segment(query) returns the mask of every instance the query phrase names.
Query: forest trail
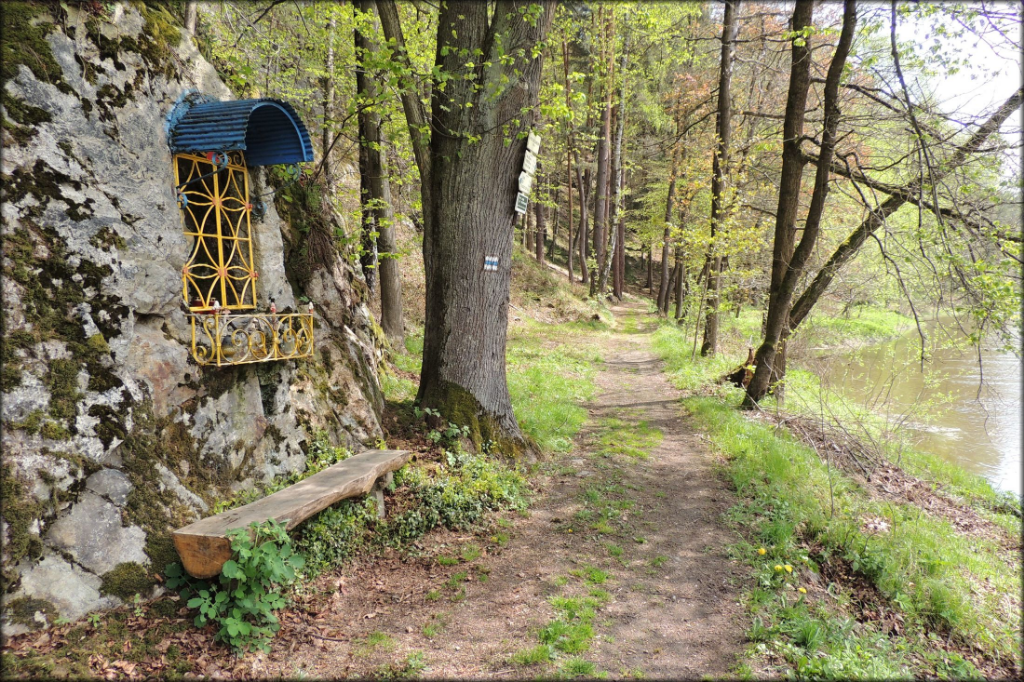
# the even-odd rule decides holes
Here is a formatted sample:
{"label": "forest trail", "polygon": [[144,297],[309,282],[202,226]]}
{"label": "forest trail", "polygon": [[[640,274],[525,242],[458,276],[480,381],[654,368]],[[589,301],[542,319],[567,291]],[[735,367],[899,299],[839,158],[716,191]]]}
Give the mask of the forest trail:
{"label": "forest trail", "polygon": [[[589,420],[573,451],[548,460],[535,480],[537,491],[528,518],[513,516],[501,523],[510,538],[506,543],[441,531],[423,539],[427,556],[416,558],[393,556],[347,570],[334,596],[317,611],[283,618],[283,629],[269,657],[257,656],[250,674],[323,677],[412,674],[425,677],[535,677],[570,671],[564,666],[595,664],[590,676],[605,670],[612,677],[634,676],[678,678],[721,677],[734,666],[744,643],[739,601],[742,569],[727,557],[726,548],[735,539],[721,517],[733,501],[732,493],[713,468],[711,455],[687,422],[677,390],[671,387],[649,345],[653,319],[639,303],[613,308],[621,330],[602,339],[605,360],[596,378],[598,393],[588,406]],[[557,652],[556,659],[527,666],[511,663],[515,654],[538,647],[542,630],[558,619],[593,628],[584,651]],[[596,611],[574,620],[558,598],[589,598]],[[452,566],[439,565],[437,553],[455,556],[474,543],[483,546],[481,555]],[[301,636],[310,626],[341,641]]]}

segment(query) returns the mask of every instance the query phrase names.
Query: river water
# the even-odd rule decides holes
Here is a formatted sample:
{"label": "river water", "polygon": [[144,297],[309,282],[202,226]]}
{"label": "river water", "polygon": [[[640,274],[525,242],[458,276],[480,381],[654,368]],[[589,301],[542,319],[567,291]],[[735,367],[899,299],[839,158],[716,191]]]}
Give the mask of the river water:
{"label": "river water", "polygon": [[[805,364],[848,398],[889,414],[893,420],[908,414],[902,428],[909,430],[917,449],[933,453],[987,479],[996,489],[1022,493],[1022,363],[1013,353],[983,348],[980,370],[976,350],[939,349],[930,353],[922,374],[919,358],[920,344],[917,334],[913,332],[896,340],[810,361]],[[930,325],[926,333],[933,333],[936,325]]]}

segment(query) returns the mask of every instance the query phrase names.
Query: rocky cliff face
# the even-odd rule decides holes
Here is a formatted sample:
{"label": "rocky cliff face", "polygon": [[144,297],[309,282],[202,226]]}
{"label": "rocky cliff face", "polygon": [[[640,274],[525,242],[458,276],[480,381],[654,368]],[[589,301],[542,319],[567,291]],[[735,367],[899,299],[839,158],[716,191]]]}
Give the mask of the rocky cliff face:
{"label": "rocky cliff face", "polygon": [[[165,127],[166,116],[182,93],[191,88],[219,100],[233,96],[169,15],[144,5],[118,4],[100,14],[39,4],[4,3],[2,214],[3,259],[2,448],[3,626],[8,633],[118,604],[153,587],[152,575],[176,558],[168,531],[203,516],[218,500],[267,478],[303,469],[307,444],[318,434],[354,448],[378,437],[381,400],[376,371],[380,356],[359,273],[332,249],[297,275],[286,263],[300,262],[309,230],[295,229],[296,212],[283,221],[271,205],[264,221],[253,224],[260,301],[273,297],[282,310],[306,296],[316,304],[316,357],[219,369],[199,367],[190,356],[190,329],[183,304],[181,273],[189,251],[174,193],[174,176]],[[253,186],[262,187],[262,172],[251,172]]]}

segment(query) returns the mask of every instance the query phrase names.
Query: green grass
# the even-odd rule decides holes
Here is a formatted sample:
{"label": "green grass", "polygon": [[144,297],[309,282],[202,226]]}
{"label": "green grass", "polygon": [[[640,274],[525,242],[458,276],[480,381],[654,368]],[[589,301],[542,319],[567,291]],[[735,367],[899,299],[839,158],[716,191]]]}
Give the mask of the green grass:
{"label": "green grass", "polygon": [[733,357],[724,352],[709,358],[701,358],[698,351],[691,362],[692,337],[688,338],[682,329],[675,325],[666,323],[661,325],[652,335],[652,347],[665,363],[665,373],[677,388],[688,391],[696,390],[714,383],[716,379],[731,370],[745,358]]}
{"label": "green grass", "polygon": [[599,585],[605,583],[611,575],[608,572],[593,566],[587,566],[581,569],[570,570],[570,574],[583,579],[586,584],[593,585]]}
{"label": "green grass", "polygon": [[428,639],[431,639],[439,634],[448,625],[446,617],[434,615],[428,623],[424,624],[421,631],[424,637]]}
{"label": "green grass", "polygon": [[620,455],[637,459],[649,459],[651,452],[663,441],[663,433],[658,429],[650,426],[648,422],[642,419],[634,420],[625,420],[617,418],[605,418],[601,420],[596,453],[605,456]]}
{"label": "green grass", "polygon": [[389,651],[395,648],[395,639],[388,634],[380,631],[373,631],[367,635],[360,641],[354,649],[355,656],[368,656],[378,650]]}
{"label": "green grass", "polygon": [[553,649],[550,645],[541,643],[531,648],[522,649],[516,652],[511,658],[511,662],[517,665],[524,666],[534,666],[549,662],[554,659],[555,655]]}
{"label": "green grass", "polygon": [[545,336],[560,331],[530,324],[531,334],[521,333],[511,340],[507,352],[507,378],[514,411],[522,429],[534,439],[545,452],[567,452],[571,447],[573,439],[586,420],[588,412],[581,406],[594,395],[594,365],[601,358],[584,349],[563,344],[552,347],[545,343]]}
{"label": "green grass", "polygon": [[[1018,644],[1021,622],[1019,603],[1008,597],[1020,594],[1020,576],[1008,573],[999,545],[986,539],[961,535],[944,519],[926,514],[913,505],[885,503],[869,498],[859,486],[821,461],[814,452],[783,433],[745,418],[739,411],[713,398],[688,398],[683,403],[728,459],[727,472],[742,502],[730,512],[730,519],[748,533],[750,544],[741,543],[739,553],[752,563],[759,588],[781,594],[780,600],[760,598],[752,611],[764,619],[759,628],[768,628],[772,644],[762,645],[789,661],[799,673],[833,677],[878,675],[885,677],[918,672],[909,654],[926,650],[915,637],[942,632],[970,646],[977,646],[994,657],[1021,662]],[[837,613],[815,613],[786,601],[793,592],[784,586],[796,587],[828,555],[840,557],[877,587],[884,600],[904,614],[908,637],[883,637],[869,622],[861,635],[854,637],[837,625]],[[862,518],[880,517],[888,520],[892,529],[886,533],[864,532]],[[822,546],[823,556],[808,558],[803,546]],[[797,568],[792,574],[774,568],[788,563]],[[819,665],[818,650],[832,662]],[[767,548],[765,557],[755,553],[758,546]]]}
{"label": "green grass", "polygon": [[852,307],[848,316],[817,313],[812,315],[798,328],[796,338],[809,347],[828,347],[847,346],[853,343],[873,343],[888,339],[897,338],[913,328],[914,323],[912,318],[884,308],[870,305]]}

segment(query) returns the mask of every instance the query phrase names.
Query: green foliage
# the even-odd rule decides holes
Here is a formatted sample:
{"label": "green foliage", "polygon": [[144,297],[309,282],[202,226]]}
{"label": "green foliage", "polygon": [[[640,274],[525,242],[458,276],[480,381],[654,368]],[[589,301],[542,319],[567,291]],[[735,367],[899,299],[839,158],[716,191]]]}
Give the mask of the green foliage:
{"label": "green foliage", "polygon": [[[457,443],[454,450],[444,451],[443,461],[432,467],[408,465],[394,473],[394,489],[401,489],[408,504],[385,519],[378,518],[376,502],[371,498],[344,500],[307,520],[298,531],[296,547],[306,558],[306,573],[315,575],[343,563],[364,551],[377,551],[386,547],[396,547],[418,538],[438,526],[454,529],[466,529],[478,524],[486,513],[502,510],[521,510],[527,507],[528,482],[520,473],[487,455],[475,455],[462,452]],[[321,460],[326,466],[335,456],[333,449],[314,445],[310,453],[322,451]],[[471,561],[475,558],[473,546],[462,552],[462,560]]]}
{"label": "green foliage", "polygon": [[522,335],[507,350],[508,385],[515,413],[522,429],[528,434],[547,452],[566,452],[571,448],[573,439],[587,418],[587,412],[581,405],[594,395],[594,354],[582,348],[559,344],[554,348],[547,347],[539,336],[529,337]]}
{"label": "green foliage", "polygon": [[453,529],[465,529],[477,524],[486,512],[508,509],[513,510],[526,509],[528,484],[521,474],[487,456],[448,451],[446,455],[446,462],[431,473],[422,468],[403,467],[395,476],[396,486],[406,486],[416,503],[406,510],[396,514],[387,520],[382,534],[384,542],[391,545],[418,537],[437,526]]}
{"label": "green foliage", "polygon": [[198,628],[210,622],[219,626],[214,639],[227,643],[240,654],[257,649],[269,652],[269,642],[280,627],[275,611],[284,607],[287,601],[280,591],[295,581],[298,572],[304,565],[304,557],[295,553],[285,527],[272,519],[262,524],[253,523],[249,528],[229,530],[233,558],[225,562],[217,583],[195,580],[186,575],[179,563],[166,567],[168,589],[179,589],[189,608],[199,610],[194,623]]}
{"label": "green foliage", "polygon": [[598,453],[605,456],[621,455],[637,459],[647,459],[651,453],[661,442],[664,434],[658,429],[650,426],[648,422],[642,419],[634,420],[625,420],[617,418],[606,418],[601,421]]}
{"label": "green foliage", "polygon": [[[690,398],[684,403],[728,459],[727,473],[743,501],[729,513],[733,522],[746,528],[755,545],[738,545],[754,565],[761,596],[751,593],[753,614],[760,617],[752,631],[757,639],[768,639],[762,653],[774,652],[788,660],[799,674],[832,678],[906,675],[911,668],[910,652],[918,650],[918,638],[941,631],[990,653],[992,657],[1019,657],[1015,633],[1020,633],[1020,612],[1006,596],[1020,594],[1020,575],[1007,575],[997,541],[958,534],[946,520],[926,514],[912,504],[896,504],[872,498],[839,471],[830,468],[808,448],[712,398]],[[807,571],[815,571],[817,561],[828,561],[837,556],[878,590],[878,597],[903,614],[906,634],[887,638],[871,624],[854,638],[839,615],[809,610],[791,589],[802,585]],[[891,526],[885,534],[865,531],[862,518],[885,518]],[[822,556],[810,557],[800,548],[809,544],[824,547]],[[753,549],[759,545],[767,551],[762,555]],[[990,588],[979,593],[981,583]]]}

